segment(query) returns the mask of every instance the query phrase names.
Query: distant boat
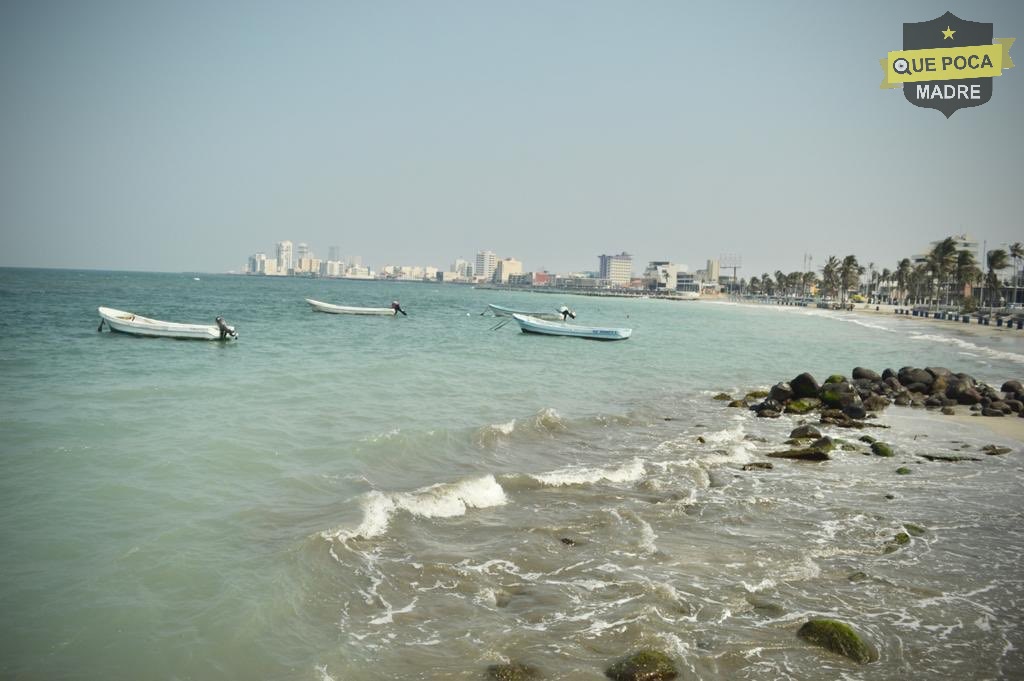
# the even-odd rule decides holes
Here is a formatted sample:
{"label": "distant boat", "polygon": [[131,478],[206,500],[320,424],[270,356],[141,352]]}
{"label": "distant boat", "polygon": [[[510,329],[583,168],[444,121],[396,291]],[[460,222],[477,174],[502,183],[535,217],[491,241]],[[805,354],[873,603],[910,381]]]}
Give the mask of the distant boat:
{"label": "distant boat", "polygon": [[564,306],[561,309],[549,312],[535,312],[511,308],[494,304],[488,304],[488,307],[496,317],[505,317],[512,316],[516,314],[542,319],[555,320],[563,320],[563,314],[562,310],[567,310],[570,317],[575,318],[575,313]]}
{"label": "distant boat", "polygon": [[343,306],[335,305],[311,299],[304,299],[316,311],[335,314],[366,315],[389,315],[393,316],[398,313],[394,307],[380,308],[361,307]]}
{"label": "distant boat", "polygon": [[128,312],[100,306],[98,310],[101,320],[98,330],[102,330],[104,322],[113,331],[142,336],[203,340],[229,340],[238,338],[234,327],[227,325],[221,317],[217,317],[215,325],[190,324],[169,322],[147,318]]}
{"label": "distant boat", "polygon": [[625,340],[631,336],[632,328],[613,328],[589,327],[544,320],[525,315],[515,313],[511,316],[517,322],[524,333],[530,333],[550,335],[575,337],[598,340]]}

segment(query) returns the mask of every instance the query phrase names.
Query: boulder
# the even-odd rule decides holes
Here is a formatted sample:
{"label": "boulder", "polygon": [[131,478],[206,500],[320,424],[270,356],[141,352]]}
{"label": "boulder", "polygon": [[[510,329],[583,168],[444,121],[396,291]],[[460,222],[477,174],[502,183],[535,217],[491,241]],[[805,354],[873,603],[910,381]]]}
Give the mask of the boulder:
{"label": "boulder", "polygon": [[836,445],[832,439],[826,436],[819,438],[803,449],[793,449],[770,453],[767,456],[774,458],[781,458],[810,461],[819,461],[830,460],[828,452],[834,450]]}
{"label": "boulder", "polygon": [[713,400],[722,401],[730,401],[734,398],[730,395],[726,393],[722,392],[717,394],[712,397]]}
{"label": "boulder", "polygon": [[1002,393],[1010,393],[1017,394],[1024,393],[1024,385],[1022,385],[1021,381],[1015,380],[1010,380],[1003,383],[1000,389]]}
{"label": "boulder", "polygon": [[815,439],[823,437],[821,433],[814,425],[804,424],[793,429],[790,434],[790,438],[813,438]]}
{"label": "boulder", "polygon": [[945,406],[941,408],[941,413],[945,415],[955,415],[955,412],[956,413],[954,408],[950,406]]}
{"label": "boulder", "polygon": [[904,523],[904,529],[912,536],[923,536],[926,532],[925,528],[922,527],[913,523]]}
{"label": "boulder", "polygon": [[728,403],[726,407],[739,408],[749,408],[749,404],[744,400],[740,399],[741,400],[733,400]]}
{"label": "boulder", "polygon": [[793,399],[786,403],[785,410],[786,413],[805,414],[810,412],[820,406],[821,401],[815,397]]}
{"label": "boulder", "polygon": [[805,372],[792,379],[789,383],[795,398],[816,398],[821,387],[810,373]]}
{"label": "boulder", "polygon": [[950,395],[950,397],[956,399],[957,403],[963,405],[974,405],[979,403],[983,400],[981,395],[975,388],[967,388],[954,395]]}
{"label": "boulder", "polygon": [[873,382],[882,380],[881,376],[873,370],[862,367],[855,367],[852,372],[852,379],[866,379]]}
{"label": "boulder", "polygon": [[930,386],[934,383],[935,377],[930,373],[924,369],[905,367],[900,369],[898,375],[898,379],[900,383],[909,388],[912,384],[922,384],[926,386]]}
{"label": "boulder", "polygon": [[866,434],[859,437],[858,440],[866,443],[871,444],[877,440],[872,436]]}
{"label": "boulder", "polygon": [[948,368],[942,367],[926,367],[925,370],[929,373],[936,379],[943,377],[947,378],[953,376],[952,372]]}
{"label": "boulder", "polygon": [[853,419],[866,419],[867,413],[862,403],[852,403],[844,406],[843,409],[843,413]]}
{"label": "boulder", "polygon": [[769,395],[768,391],[760,390],[755,390],[747,393],[744,398],[748,401],[752,401],[765,398]]}
{"label": "boulder", "polygon": [[763,409],[757,412],[757,417],[762,418],[778,418],[781,416],[781,412],[775,410],[769,409]]}
{"label": "boulder", "polygon": [[977,458],[950,454],[919,454],[919,456],[929,461],[938,462],[953,462],[972,461],[976,462],[982,460]]}
{"label": "boulder", "polygon": [[874,455],[884,457],[893,457],[894,454],[891,446],[886,443],[880,441],[876,441],[871,444],[871,450]]}
{"label": "boulder", "polygon": [[1011,410],[1012,412],[1019,413],[1024,411],[1024,402],[1014,399],[1007,399],[1003,401]]}
{"label": "boulder", "polygon": [[891,401],[887,398],[881,395],[872,395],[863,400],[863,406],[865,410],[873,412],[881,411],[891,404]]}
{"label": "boulder", "polygon": [[901,475],[908,475],[912,472],[910,468],[906,467],[901,467],[895,470],[896,474]]}
{"label": "boulder", "polygon": [[763,410],[770,410],[780,412],[783,410],[783,404],[769,398],[759,403],[753,404],[750,408],[752,411],[759,412]]}
{"label": "boulder", "polygon": [[980,449],[989,455],[1001,455],[1009,453],[1013,450],[1008,447],[999,446],[992,444],[984,446]]}
{"label": "boulder", "polygon": [[849,658],[861,664],[872,662],[878,660],[878,652],[869,642],[864,639],[848,625],[839,621],[824,619],[812,619],[805,623],[797,633],[799,637],[808,642]]}
{"label": "boulder", "polygon": [[753,462],[742,465],[742,471],[763,470],[773,470],[773,464],[769,462]]}
{"label": "boulder", "polygon": [[645,649],[633,653],[628,656],[617,661],[606,669],[605,675],[614,681],[658,681],[677,678],[678,672],[671,658],[663,652],[651,649]]}
{"label": "boulder", "polygon": [[783,404],[792,398],[794,395],[793,391],[789,383],[781,382],[774,385],[769,392],[769,398]]}
{"label": "boulder", "polygon": [[983,416],[992,417],[1000,417],[1004,416],[1004,412],[999,409],[994,408],[990,407],[984,407],[981,412]]}
{"label": "boulder", "polygon": [[911,400],[909,396],[905,394],[902,394],[897,396],[894,400],[894,404],[901,406],[906,406],[910,405]]}
{"label": "boulder", "polygon": [[897,372],[890,368],[883,369],[881,376],[883,381],[887,382],[890,378],[895,379],[897,376]]}
{"label": "boulder", "polygon": [[839,374],[832,374],[825,380],[825,384],[845,383],[847,381],[845,377]]}

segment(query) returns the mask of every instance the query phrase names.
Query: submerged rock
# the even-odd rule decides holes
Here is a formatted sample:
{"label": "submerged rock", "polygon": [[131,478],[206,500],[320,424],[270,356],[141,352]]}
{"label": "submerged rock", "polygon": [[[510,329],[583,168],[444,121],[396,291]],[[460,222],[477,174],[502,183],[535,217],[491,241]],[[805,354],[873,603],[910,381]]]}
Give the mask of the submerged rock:
{"label": "submerged rock", "polygon": [[858,440],[864,442],[868,444],[873,444],[877,439],[872,436],[866,434],[859,437]]}
{"label": "submerged rock", "polygon": [[878,653],[872,645],[864,639],[848,625],[839,621],[823,619],[809,621],[803,625],[797,633],[799,637],[809,642],[841,655],[845,656],[861,664],[872,662],[878,659]]}
{"label": "submerged rock", "polygon": [[949,454],[918,454],[923,458],[930,461],[936,462],[940,461],[944,462],[981,461],[981,459],[972,457]]}
{"label": "submerged rock", "polygon": [[988,455],[1001,455],[1009,453],[1012,451],[1010,447],[998,446],[993,444],[992,444],[981,447],[981,449]]}
{"label": "submerged rock", "polygon": [[494,681],[526,681],[540,678],[540,670],[532,665],[516,663],[509,663],[507,664],[497,664],[488,666],[487,670],[488,678]]}
{"label": "submerged rock", "polygon": [[643,649],[615,662],[605,670],[605,675],[614,681],[658,681],[672,679],[678,677],[678,672],[672,659],[663,652],[651,649]]}
{"label": "submerged rock", "polygon": [[722,392],[717,394],[712,397],[713,400],[722,401],[730,401],[734,398],[730,395],[726,393]]}
{"label": "submerged rock", "polygon": [[880,441],[876,441],[871,444],[871,452],[877,456],[886,457],[893,457],[894,454],[890,445]]}
{"label": "submerged rock", "polygon": [[926,532],[925,528],[922,527],[913,523],[904,523],[904,529],[912,536],[923,536]]}
{"label": "submerged rock", "polygon": [[804,414],[809,412],[820,406],[821,402],[817,397],[809,397],[807,398],[801,398],[792,400],[786,403],[785,412],[799,414]]}
{"label": "submerged rock", "polygon": [[742,465],[742,471],[761,470],[769,470],[773,469],[773,464],[769,462],[753,462]]}
{"label": "submerged rock", "polygon": [[749,408],[749,403],[745,400],[742,399],[738,400],[733,400],[728,403],[726,407],[737,408]]}
{"label": "submerged rock", "polygon": [[908,475],[912,472],[910,468],[906,467],[901,467],[897,469],[896,470],[896,474],[901,475]]}
{"label": "submerged rock", "polygon": [[790,438],[821,438],[822,434],[814,425],[804,424],[793,429],[790,434]]}
{"label": "submerged rock", "polygon": [[768,397],[769,392],[764,390],[755,390],[747,393],[744,399],[751,401]]}

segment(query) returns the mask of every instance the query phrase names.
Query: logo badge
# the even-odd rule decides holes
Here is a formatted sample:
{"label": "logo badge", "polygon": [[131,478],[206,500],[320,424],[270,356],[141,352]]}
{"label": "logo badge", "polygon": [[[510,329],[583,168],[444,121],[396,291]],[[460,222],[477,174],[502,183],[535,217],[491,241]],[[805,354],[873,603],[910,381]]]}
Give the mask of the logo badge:
{"label": "logo badge", "polygon": [[881,62],[885,75],[881,88],[887,89],[903,86],[904,97],[915,106],[936,109],[948,118],[959,109],[980,106],[990,101],[993,90],[993,78],[1002,75],[1003,70],[1014,67],[1009,52],[1014,38],[993,40],[993,24],[964,20],[949,12],[930,21],[903,24],[903,49],[891,52]]}

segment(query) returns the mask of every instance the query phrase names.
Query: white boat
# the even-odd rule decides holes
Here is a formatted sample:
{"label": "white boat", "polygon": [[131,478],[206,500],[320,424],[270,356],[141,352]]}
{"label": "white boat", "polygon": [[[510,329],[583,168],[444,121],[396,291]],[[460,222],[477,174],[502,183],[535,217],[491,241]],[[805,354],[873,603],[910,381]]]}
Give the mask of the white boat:
{"label": "white boat", "polygon": [[512,317],[517,322],[524,333],[531,333],[575,337],[598,340],[621,340],[628,339],[632,332],[632,328],[613,328],[589,327],[544,320],[529,316],[514,313]]}
{"label": "white boat", "polygon": [[557,310],[549,312],[534,312],[511,308],[494,304],[487,304],[490,311],[497,317],[508,317],[517,314],[541,319],[556,320],[564,320],[563,311],[567,312],[569,317],[575,318],[575,313],[564,306]]}
{"label": "white boat", "polygon": [[356,307],[335,305],[311,299],[305,299],[308,304],[316,311],[335,314],[366,315],[389,315],[393,316],[397,314],[397,310],[392,307],[382,308]]}
{"label": "white boat", "polygon": [[124,311],[100,306],[98,312],[101,317],[100,330],[105,322],[112,331],[142,336],[163,337],[182,339],[211,340],[229,340],[237,338],[236,330],[224,322],[223,318],[217,317],[214,325],[176,323],[152,319]]}

